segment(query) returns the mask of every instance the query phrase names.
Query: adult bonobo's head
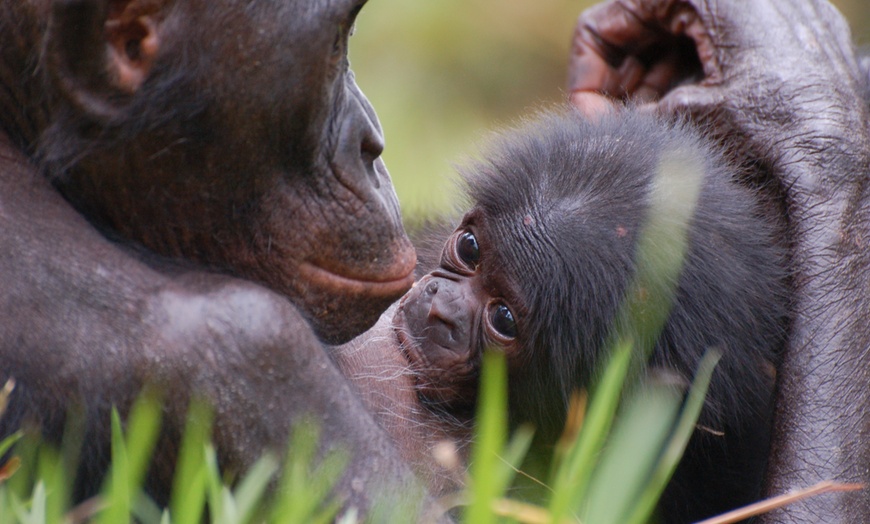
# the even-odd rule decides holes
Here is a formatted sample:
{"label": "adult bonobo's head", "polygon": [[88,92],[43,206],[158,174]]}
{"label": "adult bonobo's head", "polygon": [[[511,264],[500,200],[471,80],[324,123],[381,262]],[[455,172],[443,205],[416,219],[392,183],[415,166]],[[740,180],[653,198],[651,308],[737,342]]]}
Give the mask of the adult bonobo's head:
{"label": "adult bonobo's head", "polygon": [[383,136],[374,111],[357,86],[347,60],[348,37],[364,0],[258,2],[245,0],[10,0],[2,2],[3,31],[16,30],[21,52],[23,109],[5,123],[25,146],[36,152],[57,187],[77,208],[108,233],[138,242],[159,255],[186,259],[259,282],[286,295],[303,309],[320,336],[331,341],[344,340],[371,325],[383,309],[411,286],[415,254],[403,230],[394,190],[381,158]]}

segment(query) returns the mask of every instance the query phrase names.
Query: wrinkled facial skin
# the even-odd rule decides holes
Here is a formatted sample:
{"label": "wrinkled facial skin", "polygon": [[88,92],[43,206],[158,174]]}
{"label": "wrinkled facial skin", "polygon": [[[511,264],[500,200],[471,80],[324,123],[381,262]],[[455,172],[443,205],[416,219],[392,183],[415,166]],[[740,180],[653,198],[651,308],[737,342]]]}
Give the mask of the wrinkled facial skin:
{"label": "wrinkled facial skin", "polygon": [[[76,154],[77,163],[55,182],[64,195],[97,225],[164,256],[192,260],[231,274],[256,281],[289,297],[302,310],[321,339],[339,343],[371,326],[381,312],[411,286],[416,255],[404,232],[393,187],[380,155],[384,146],[381,128],[373,109],[356,84],[347,59],[348,37],[364,0],[341,0],[314,8],[307,0],[261,3],[226,0],[219,2],[193,0],[168,3],[140,17],[145,22],[125,33],[128,17],[109,8],[108,13],[85,11],[77,4],[57,10],[49,59],[68,64],[56,80],[61,94],[83,111],[79,119],[60,123],[66,151],[46,140],[43,155],[48,163],[69,165],[69,134],[79,133],[83,143]],[[98,107],[81,94],[92,87],[76,81],[77,69],[89,48],[74,29],[82,18],[108,17],[104,25],[119,41],[121,60],[135,64],[141,54],[154,50],[140,85],[121,72],[107,82],[114,95]],[[108,136],[124,141],[121,149]]]}
{"label": "wrinkled facial skin", "polygon": [[511,305],[509,287],[499,276],[499,272],[488,253],[494,246],[479,242],[476,231],[480,230],[467,215],[463,223],[446,242],[439,268],[423,277],[402,300],[394,319],[394,326],[401,348],[417,378],[417,390],[422,397],[436,404],[450,406],[473,406],[478,381],[481,352],[487,347],[503,351],[510,357],[517,352],[517,318],[513,310],[520,310]]}

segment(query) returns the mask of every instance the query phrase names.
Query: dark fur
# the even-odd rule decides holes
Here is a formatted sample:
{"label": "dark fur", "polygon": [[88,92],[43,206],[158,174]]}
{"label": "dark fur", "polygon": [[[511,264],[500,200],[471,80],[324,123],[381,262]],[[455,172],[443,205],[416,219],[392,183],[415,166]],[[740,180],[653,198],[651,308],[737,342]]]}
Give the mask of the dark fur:
{"label": "dark fur", "polygon": [[[671,312],[649,359],[649,367],[677,374],[686,386],[692,381],[700,359],[711,348],[722,352],[698,425],[724,435],[698,429],[660,507],[666,522],[690,522],[758,499],[768,446],[774,376],[788,325],[783,248],[777,245],[776,228],[763,212],[758,194],[738,183],[738,173],[692,127],[625,110],[591,123],[576,113],[546,114],[539,120],[503,135],[482,161],[465,170],[471,213],[481,212],[486,220],[473,222],[490,242],[482,245],[481,273],[504,273],[526,314],[518,314],[520,352],[508,352],[510,415],[514,424],[531,421],[537,426],[541,443],[554,444],[563,427],[570,393],[591,386],[607,357],[605,345],[635,272],[638,237],[646,221],[649,193],[664,155],[689,150],[702,160],[703,180],[689,228],[688,247]],[[460,401],[448,409],[466,410]],[[420,260],[437,258],[421,251]],[[469,358],[476,358],[481,348],[475,348]]]}
{"label": "dark fur", "polygon": [[323,452],[340,447],[352,458],[335,492],[342,503],[365,510],[375,497],[400,491],[413,502],[416,479],[328,357],[322,341],[346,341],[369,327],[413,282],[414,251],[404,233],[394,191],[379,156],[384,146],[379,123],[348,68],[347,41],[354,18],[364,2],[351,0],[262,3],[239,0],[0,0],[0,303],[0,383],[11,377],[18,383],[0,427],[3,436],[28,423],[57,443],[68,420],[84,436],[81,473],[75,481],[76,498],[90,497],[98,490],[109,454],[110,409],[117,406],[123,417],[144,384],[154,384],[165,400],[164,430],[152,463],[149,487],[159,503],[168,497],[176,450],[189,399],[196,394],[211,402],[215,411],[214,443],[221,467],[229,473],[250,466],[266,449],[283,450],[292,427],[311,416],[320,426]]}

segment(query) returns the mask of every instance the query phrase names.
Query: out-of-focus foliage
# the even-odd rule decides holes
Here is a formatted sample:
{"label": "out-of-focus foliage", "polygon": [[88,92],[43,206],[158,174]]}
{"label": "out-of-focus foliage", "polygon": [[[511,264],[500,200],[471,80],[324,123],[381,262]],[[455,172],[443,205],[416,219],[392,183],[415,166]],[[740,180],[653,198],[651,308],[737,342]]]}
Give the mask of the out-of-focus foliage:
{"label": "out-of-focus foliage", "polygon": [[[454,165],[475,152],[488,131],[504,126],[542,106],[562,100],[567,54],[575,20],[581,11],[595,2],[587,0],[376,0],[368,3],[357,21],[357,30],[351,41],[351,60],[359,83],[376,108],[384,128],[387,148],[384,155],[406,216],[449,207]],[[845,13],[859,43],[870,44],[870,4],[865,0],[835,0],[835,4]]]}
{"label": "out-of-focus foliage", "polygon": [[384,127],[387,147],[384,155],[406,214],[445,207],[452,189],[449,180],[454,171],[453,164],[474,152],[487,130],[503,125],[537,105],[562,99],[567,52],[574,23],[580,11],[592,2],[569,0],[524,0],[508,2],[492,0],[377,0],[368,3],[359,18],[350,44],[351,62],[359,84],[372,102]]}
{"label": "out-of-focus foliage", "polygon": [[856,42],[863,46],[870,45],[870,4],[865,0],[833,0],[832,3],[839,8],[849,22]]}

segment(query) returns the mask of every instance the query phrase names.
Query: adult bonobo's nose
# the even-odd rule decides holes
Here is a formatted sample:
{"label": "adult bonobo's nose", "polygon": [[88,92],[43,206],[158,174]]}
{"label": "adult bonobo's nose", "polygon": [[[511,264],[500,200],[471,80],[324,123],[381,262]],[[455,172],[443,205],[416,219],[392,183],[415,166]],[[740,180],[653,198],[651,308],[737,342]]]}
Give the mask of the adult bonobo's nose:
{"label": "adult bonobo's nose", "polygon": [[301,269],[305,272],[305,281],[313,284],[307,291],[311,303],[316,303],[314,325],[320,337],[333,343],[344,341],[371,326],[388,306],[404,294],[413,284],[416,253],[404,230],[397,198],[387,170],[380,156],[384,148],[383,133],[375,112],[349,73],[344,86],[342,119],[333,123],[338,129],[328,134],[334,141],[329,166],[338,183],[322,188],[332,192],[348,218],[337,224],[324,217],[325,237],[337,248],[321,252],[313,251]]}

